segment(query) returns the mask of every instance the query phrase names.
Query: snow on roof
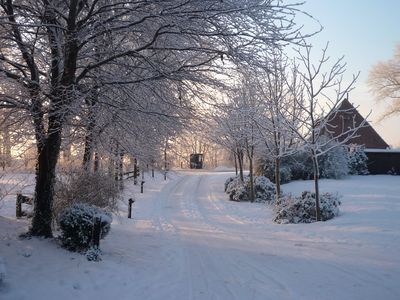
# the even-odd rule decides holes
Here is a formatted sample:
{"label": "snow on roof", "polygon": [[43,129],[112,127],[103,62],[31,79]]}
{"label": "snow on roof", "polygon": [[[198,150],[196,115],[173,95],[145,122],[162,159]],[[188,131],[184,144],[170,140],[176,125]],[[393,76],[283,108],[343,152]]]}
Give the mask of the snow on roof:
{"label": "snow on roof", "polygon": [[376,153],[400,153],[400,149],[381,149],[369,148],[365,148],[364,150],[365,152]]}

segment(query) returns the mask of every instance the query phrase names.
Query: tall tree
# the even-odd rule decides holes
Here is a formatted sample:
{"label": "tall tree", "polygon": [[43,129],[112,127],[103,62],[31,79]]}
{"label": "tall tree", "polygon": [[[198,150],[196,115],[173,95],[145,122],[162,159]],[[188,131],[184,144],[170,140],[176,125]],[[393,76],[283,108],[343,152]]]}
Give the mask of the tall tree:
{"label": "tall tree", "polygon": [[[302,85],[300,85],[298,71],[295,62],[290,63],[286,57],[279,50],[272,55],[268,69],[258,69],[252,76],[253,89],[258,98],[259,103],[259,108],[254,117],[259,136],[260,142],[263,146],[262,155],[268,157],[273,161],[275,170],[276,197],[279,198],[281,194],[281,188],[280,167],[282,158],[292,155],[297,151],[298,143],[298,139],[291,128],[297,128],[300,126],[299,117],[302,112],[300,107],[301,103],[295,99],[301,100],[298,96],[302,94]],[[288,126],[289,122],[292,125]]]}
{"label": "tall tree", "polygon": [[302,114],[296,117],[301,126],[296,127],[290,122],[286,125],[292,129],[297,136],[302,142],[304,149],[309,153],[313,163],[314,183],[316,199],[316,220],[321,222],[321,217],[319,195],[319,183],[320,171],[318,158],[322,155],[330,151],[334,148],[347,143],[356,133],[359,128],[365,125],[366,120],[355,126],[347,129],[336,135],[329,130],[332,121],[338,113],[352,113],[341,108],[341,104],[348,94],[353,88],[358,76],[354,76],[345,84],[343,77],[346,70],[346,65],[343,61],[343,56],[329,65],[330,59],[327,53],[328,43],[315,64],[311,46],[307,46],[297,51],[299,57],[301,82],[304,88],[302,95],[294,92],[294,98],[298,103],[301,110]]}
{"label": "tall tree", "polygon": [[374,66],[370,72],[368,80],[369,85],[372,91],[375,96],[377,101],[381,102],[386,101],[389,103],[389,107],[381,118],[388,117],[400,113],[400,43],[397,47],[393,58],[387,61],[378,63]]}
{"label": "tall tree", "polygon": [[[28,111],[34,126],[38,155],[35,192],[35,210],[30,234],[48,237],[52,235],[51,227],[55,172],[65,125],[74,116],[80,119],[83,104],[90,108],[97,96],[92,93],[103,87],[129,86],[133,89],[135,84],[150,80],[162,80],[204,82],[211,74],[221,70],[220,59],[238,58],[243,62],[250,63],[256,61],[258,52],[267,51],[274,44],[299,41],[300,36],[292,17],[298,10],[298,4],[284,4],[277,0],[224,1],[204,0],[131,1],[113,0],[0,0],[0,73],[18,87],[19,95],[3,95],[0,100],[5,106]],[[100,41],[108,43],[108,47],[98,47]],[[92,131],[89,116],[88,135]]]}

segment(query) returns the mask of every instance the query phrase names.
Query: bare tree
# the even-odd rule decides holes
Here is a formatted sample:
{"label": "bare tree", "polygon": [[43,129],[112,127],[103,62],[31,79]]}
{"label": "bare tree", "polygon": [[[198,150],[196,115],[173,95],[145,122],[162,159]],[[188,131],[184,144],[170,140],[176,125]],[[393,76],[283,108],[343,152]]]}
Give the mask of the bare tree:
{"label": "bare tree", "polygon": [[[327,66],[330,60],[327,54],[328,45],[322,50],[322,54],[315,65],[313,62],[313,58],[311,54],[311,46],[307,46],[297,51],[302,69],[300,70],[301,74],[301,82],[304,88],[303,95],[293,94],[303,113],[298,117],[299,127],[294,127],[292,123],[286,123],[302,142],[304,148],[310,155],[313,165],[314,181],[316,200],[316,220],[321,222],[321,217],[319,197],[319,178],[320,176],[318,158],[332,149],[349,141],[356,133],[359,128],[365,125],[366,120],[350,128],[346,128],[343,132],[335,135],[330,129],[331,123],[338,113],[352,113],[341,108],[341,104],[353,87],[358,75],[353,77],[347,84],[344,83],[343,76],[346,70],[346,65],[343,61],[343,57],[333,62],[331,66]],[[336,144],[331,142],[336,140]]]}
{"label": "bare tree", "polygon": [[[88,107],[86,134],[88,144],[93,143],[92,132],[97,125],[89,123],[94,119],[90,115],[91,107],[97,103],[99,89],[126,85],[134,93],[135,84],[151,80],[159,80],[204,82],[212,74],[221,69],[220,59],[237,59],[247,63],[256,62],[257,54],[283,42],[297,42],[301,36],[292,19],[298,11],[299,4],[283,4],[279,1],[252,0],[248,1],[180,0],[157,1],[83,0],[45,0],[41,1],[25,0],[0,0],[0,73],[17,87],[18,93],[1,95],[1,107],[23,110],[31,116],[38,154],[35,194],[35,210],[30,234],[47,237],[52,236],[51,226],[55,173],[63,135],[63,130],[68,120],[81,118],[82,106]],[[98,47],[100,43],[107,43],[107,47]]]}
{"label": "bare tree", "polygon": [[[251,81],[259,102],[259,107],[257,111],[253,116],[258,132],[260,143],[263,145],[262,154],[271,158],[274,163],[275,171],[276,197],[279,198],[281,194],[281,188],[280,167],[282,158],[292,155],[297,151],[298,145],[298,139],[291,128],[299,129],[299,117],[302,112],[299,101],[295,101],[302,92],[302,87],[299,83],[297,66],[294,62],[290,65],[287,59],[279,50],[270,58],[270,65],[267,70],[263,69],[258,69],[252,77]],[[292,125],[288,126],[289,122]]]}
{"label": "bare tree", "polygon": [[378,63],[374,66],[370,72],[368,80],[369,85],[371,88],[371,90],[375,96],[377,101],[388,101],[390,105],[386,111],[381,118],[382,119],[400,113],[400,45],[398,45],[393,58],[387,61]]}

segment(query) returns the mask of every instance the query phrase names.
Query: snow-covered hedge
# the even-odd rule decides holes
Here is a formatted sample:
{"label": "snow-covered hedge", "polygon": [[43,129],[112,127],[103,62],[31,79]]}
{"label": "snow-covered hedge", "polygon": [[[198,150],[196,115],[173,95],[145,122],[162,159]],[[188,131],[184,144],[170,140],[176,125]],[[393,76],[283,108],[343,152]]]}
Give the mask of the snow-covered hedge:
{"label": "snow-covered hedge", "polygon": [[[233,201],[250,201],[250,176],[244,176],[243,183],[240,179],[239,176],[228,178],[225,183],[225,192],[229,195],[229,199]],[[274,200],[276,191],[275,185],[267,178],[263,176],[254,176],[253,182],[255,195],[255,202],[271,202]]]}
{"label": "snow-covered hedge", "polygon": [[[344,177],[349,174],[348,160],[347,155],[348,157],[348,152],[346,146],[337,146],[326,153],[322,155],[318,158],[320,170],[320,177],[322,178],[339,179]],[[327,147],[334,146],[337,142],[332,142],[327,145]]]}
{"label": "snow-covered hedge", "polygon": [[356,175],[365,175],[369,174],[367,163],[368,159],[367,155],[365,153],[364,148],[365,147],[353,144],[349,146],[348,157],[349,174]]}
{"label": "snow-covered hedge", "polygon": [[82,203],[76,203],[63,211],[60,216],[59,221],[61,232],[60,239],[64,247],[72,251],[79,251],[88,249],[91,245],[92,238],[95,220],[96,217],[101,219],[101,231],[100,238],[104,238],[110,230],[111,226],[112,218],[111,214],[95,206]]}
{"label": "snow-covered hedge", "polygon": [[[332,149],[318,157],[320,176],[320,178],[340,179],[349,174],[365,174],[366,168],[365,160],[362,156],[363,151],[357,150],[357,154],[347,150],[347,146],[340,145],[333,141],[324,146],[322,150]],[[302,150],[291,155],[282,158],[280,164],[280,174],[281,184],[286,183],[292,180],[307,180],[313,178],[313,163],[309,152]],[[263,175],[275,183],[275,162],[266,154],[256,160],[256,167],[257,175]],[[353,170],[361,170],[359,171],[351,171]]]}
{"label": "snow-covered hedge", "polygon": [[[311,223],[316,221],[316,207],[315,194],[305,190],[300,197],[294,197],[291,195],[284,195],[275,203],[274,210],[274,222],[283,224],[292,223]],[[340,196],[328,193],[322,193],[320,196],[320,200],[321,220],[325,221],[333,218],[339,214],[339,206],[341,205]]]}

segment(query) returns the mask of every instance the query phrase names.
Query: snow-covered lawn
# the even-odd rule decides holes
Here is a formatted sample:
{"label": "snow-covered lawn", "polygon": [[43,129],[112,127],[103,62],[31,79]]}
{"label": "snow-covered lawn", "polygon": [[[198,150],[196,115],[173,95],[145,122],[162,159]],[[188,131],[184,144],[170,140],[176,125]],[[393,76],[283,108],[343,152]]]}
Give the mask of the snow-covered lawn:
{"label": "snow-covered lawn", "polygon": [[[164,182],[161,175],[154,179],[146,178],[145,194],[137,194],[137,188],[129,184],[125,192],[125,202],[134,193],[136,198],[132,221],[126,218],[127,203],[121,205],[121,214],[115,217],[111,232],[101,243],[103,262],[88,262],[84,256],[64,250],[53,240],[20,240],[17,235],[27,230],[28,223],[25,219],[15,220],[15,197],[7,197],[0,206],[0,255],[3,259],[6,271],[5,281],[0,289],[0,299],[172,299],[176,300],[199,299],[263,299],[387,299],[400,299],[400,176],[356,176],[341,180],[321,180],[322,191],[338,191],[343,197],[340,217],[324,223],[289,225],[273,224],[271,209],[261,204],[229,202],[223,191],[223,181],[233,173],[223,172],[179,172]],[[312,181],[303,181],[283,185],[284,191],[298,194],[303,190],[312,188]]]}

